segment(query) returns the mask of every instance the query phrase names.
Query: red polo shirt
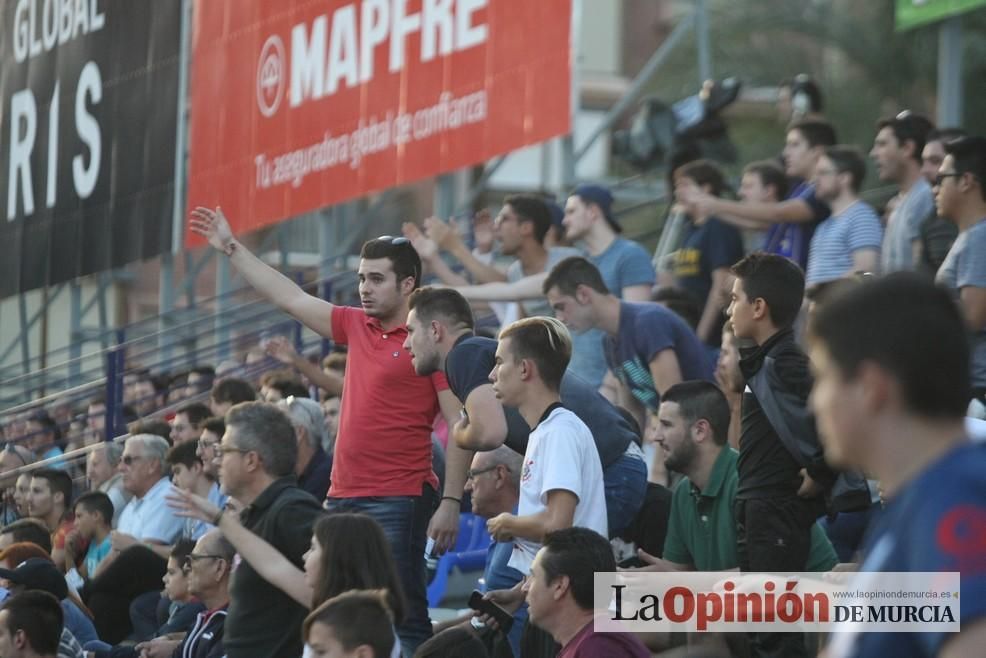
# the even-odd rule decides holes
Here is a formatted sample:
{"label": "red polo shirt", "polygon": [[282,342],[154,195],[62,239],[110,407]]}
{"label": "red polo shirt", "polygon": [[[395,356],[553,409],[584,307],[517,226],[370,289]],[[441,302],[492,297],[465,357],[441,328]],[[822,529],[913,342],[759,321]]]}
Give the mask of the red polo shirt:
{"label": "red polo shirt", "polygon": [[408,332],[404,326],[385,332],[378,319],[369,317],[359,308],[336,306],[332,312],[332,329],[334,342],[348,345],[348,357],[329,493],[329,497],[354,497],[420,495],[423,482],[427,482],[437,489],[438,481],[431,464],[432,447],[431,436],[433,421],[440,410],[436,392],[449,388],[444,375],[440,371],[426,378],[415,374],[410,354],[402,348]]}

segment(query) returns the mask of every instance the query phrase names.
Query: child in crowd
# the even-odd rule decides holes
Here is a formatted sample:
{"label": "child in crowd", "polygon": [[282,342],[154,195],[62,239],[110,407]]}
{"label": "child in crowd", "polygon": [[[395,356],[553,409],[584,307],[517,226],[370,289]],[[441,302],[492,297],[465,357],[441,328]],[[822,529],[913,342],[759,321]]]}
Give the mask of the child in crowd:
{"label": "child in crowd", "polygon": [[[78,566],[78,572],[84,581],[88,581],[96,577],[101,563],[111,552],[111,536],[114,507],[108,495],[102,492],[95,491],[84,494],[77,500],[74,507],[75,521],[75,530],[65,542],[66,571]],[[85,552],[85,558],[79,563],[78,556]]]}

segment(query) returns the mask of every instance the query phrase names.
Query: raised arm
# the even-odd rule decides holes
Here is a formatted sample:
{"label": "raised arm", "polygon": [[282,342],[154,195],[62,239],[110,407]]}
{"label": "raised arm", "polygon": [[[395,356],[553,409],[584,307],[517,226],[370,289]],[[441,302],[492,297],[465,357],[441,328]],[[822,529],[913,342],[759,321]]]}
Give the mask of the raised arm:
{"label": "raised arm", "polygon": [[480,260],[472,253],[452,226],[436,217],[430,217],[424,220],[426,235],[437,244],[439,248],[449,253],[459,261],[479,283],[502,282],[507,281],[506,274],[495,267]]}
{"label": "raised arm", "polygon": [[680,202],[695,216],[715,216],[726,222],[742,228],[764,228],[775,223],[805,223],[813,221],[815,214],[809,204],[801,199],[792,199],[775,203],[739,202],[714,197],[702,192],[683,191]]}
{"label": "raised arm", "polygon": [[305,581],[305,574],[292,563],[276,548],[244,527],[235,513],[220,513],[220,509],[203,497],[177,489],[167,497],[169,505],[174,508],[179,516],[194,518],[216,525],[242,558],[252,566],[263,579],[280,589],[306,608],[312,606],[313,590]]}
{"label": "raised arm", "polygon": [[458,292],[471,301],[503,301],[508,302],[544,298],[542,286],[549,273],[545,272],[522,278],[514,282],[502,283],[490,283],[478,285],[457,287]]}
{"label": "raised arm", "polygon": [[190,225],[192,231],[207,239],[210,245],[228,256],[231,263],[254,289],[269,301],[324,337],[332,339],[331,317],[333,305],[306,293],[294,282],[256,257],[235,239],[227,220],[219,207],[214,209],[199,207],[191,212]]}
{"label": "raised arm", "polygon": [[334,372],[327,372],[298,353],[288,339],[282,336],[275,336],[268,341],[265,350],[267,354],[284,363],[293,367],[303,374],[313,384],[324,390],[331,395],[336,396],[341,395],[344,383],[344,377]]}

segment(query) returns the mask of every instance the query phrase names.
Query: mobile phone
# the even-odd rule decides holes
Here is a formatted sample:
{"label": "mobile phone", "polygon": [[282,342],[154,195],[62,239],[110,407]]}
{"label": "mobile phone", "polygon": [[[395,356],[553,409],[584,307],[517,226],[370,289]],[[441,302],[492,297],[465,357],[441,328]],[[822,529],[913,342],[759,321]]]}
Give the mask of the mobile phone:
{"label": "mobile phone", "polygon": [[501,631],[505,634],[509,633],[513,623],[513,616],[491,601],[483,598],[484,594],[475,589],[469,598],[468,605],[472,609],[487,615],[495,619]]}

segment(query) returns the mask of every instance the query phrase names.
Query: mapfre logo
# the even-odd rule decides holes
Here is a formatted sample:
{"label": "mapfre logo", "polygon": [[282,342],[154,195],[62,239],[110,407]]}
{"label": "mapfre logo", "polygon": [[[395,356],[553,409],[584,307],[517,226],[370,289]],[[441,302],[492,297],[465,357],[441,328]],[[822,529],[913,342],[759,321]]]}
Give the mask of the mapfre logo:
{"label": "mapfre logo", "polygon": [[272,34],[265,42],[261,52],[257,67],[256,89],[258,106],[262,115],[266,117],[270,117],[277,112],[283,98],[287,79],[286,59],[284,44],[280,37]]}

